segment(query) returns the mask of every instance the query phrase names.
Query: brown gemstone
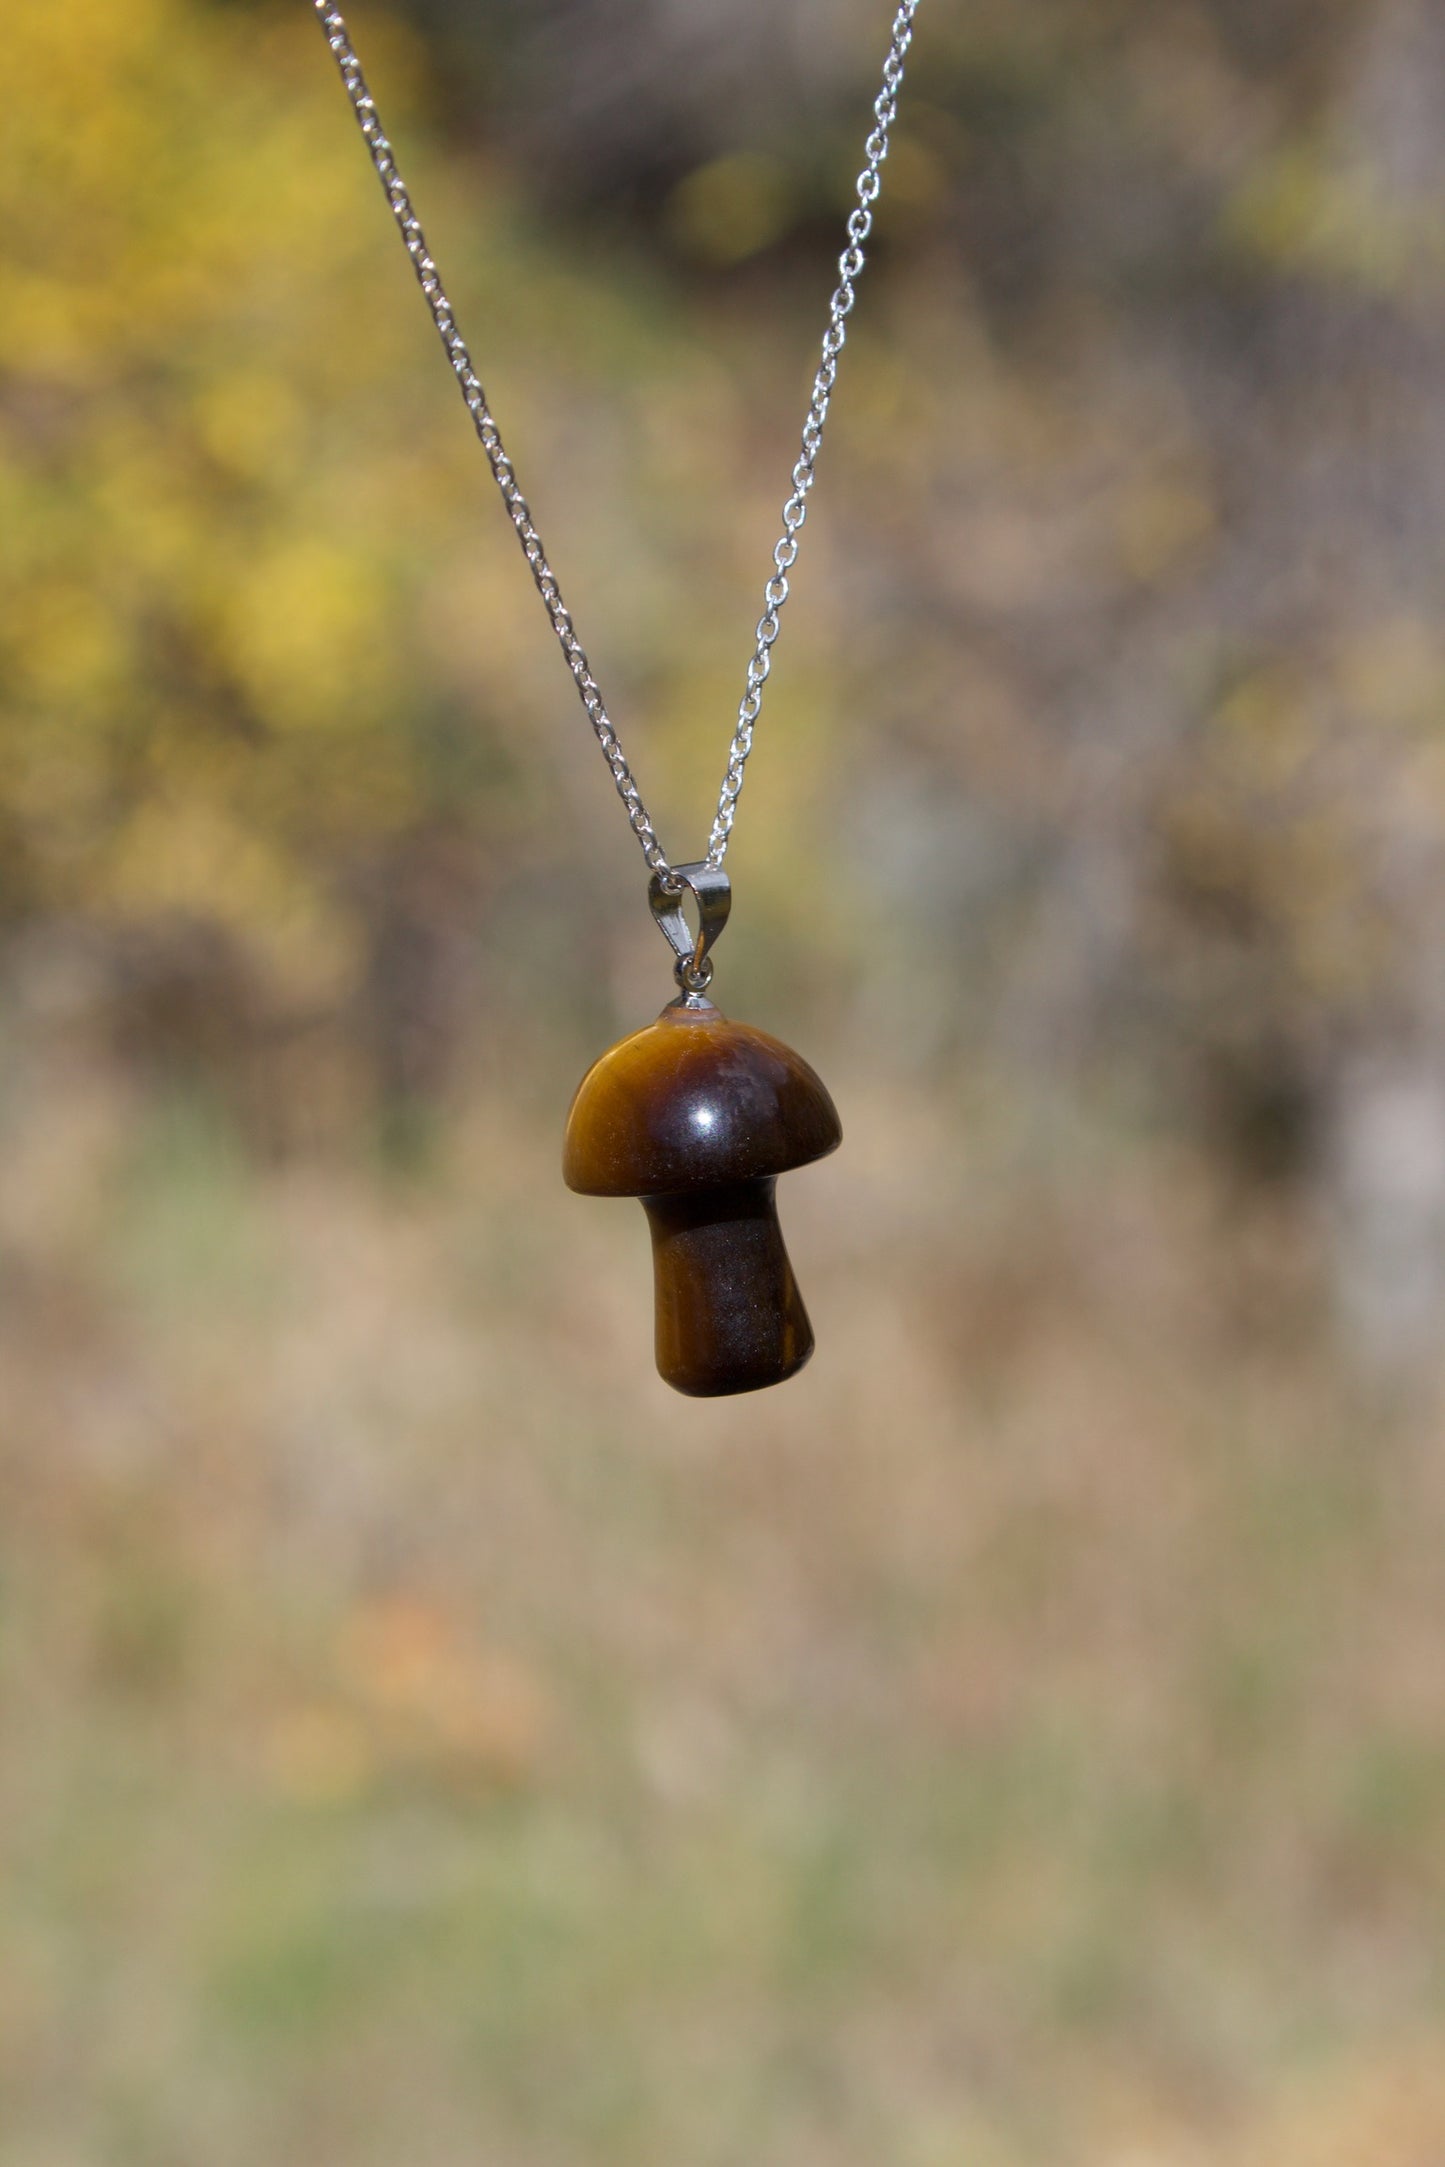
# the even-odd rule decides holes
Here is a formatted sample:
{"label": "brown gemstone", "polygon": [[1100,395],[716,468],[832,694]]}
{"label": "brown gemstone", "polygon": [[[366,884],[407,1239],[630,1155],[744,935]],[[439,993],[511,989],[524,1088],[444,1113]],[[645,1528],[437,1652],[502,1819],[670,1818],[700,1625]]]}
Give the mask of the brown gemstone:
{"label": "brown gemstone", "polygon": [[665,1380],[689,1395],[710,1396],[747,1391],[782,1381],[800,1369],[814,1347],[812,1332],[785,1249],[773,1199],[777,1175],[833,1151],[842,1137],[838,1117],[825,1087],[800,1056],[764,1032],[730,1022],[702,995],[684,995],[664,1009],[656,1022],[616,1044],[593,1065],[576,1093],[567,1123],[562,1171],[569,1186],[584,1194],[640,1197],[649,1218],[654,1255],[657,1365]]}

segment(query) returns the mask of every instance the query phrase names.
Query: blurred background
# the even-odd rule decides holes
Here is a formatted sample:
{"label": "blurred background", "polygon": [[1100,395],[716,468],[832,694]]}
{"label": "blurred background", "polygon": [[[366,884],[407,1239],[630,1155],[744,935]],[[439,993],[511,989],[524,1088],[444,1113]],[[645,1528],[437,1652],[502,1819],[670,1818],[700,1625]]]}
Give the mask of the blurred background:
{"label": "blurred background", "polygon": [[[1445,16],[1433,0],[941,0],[923,8],[882,208],[737,831],[721,1005],[800,1046],[834,1088],[845,1149],[783,1184],[783,1213],[820,1350],[782,1392],[689,1404],[655,1379],[643,1215],[561,1187],[560,1125],[584,1065],[671,995],[636,851],[459,403],[309,6],[74,0],[12,11],[0,248],[0,2163],[55,2167],[1438,2167],[1445,2158],[1445,953]],[[888,26],[874,0],[369,0],[352,27],[478,364],[667,848],[703,849]]]}

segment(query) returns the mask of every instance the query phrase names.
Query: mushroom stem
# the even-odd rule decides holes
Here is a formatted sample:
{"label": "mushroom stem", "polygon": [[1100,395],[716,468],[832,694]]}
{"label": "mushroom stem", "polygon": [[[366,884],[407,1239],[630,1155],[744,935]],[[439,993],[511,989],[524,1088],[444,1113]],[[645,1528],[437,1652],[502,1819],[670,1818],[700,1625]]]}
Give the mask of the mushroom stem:
{"label": "mushroom stem", "polygon": [[765,1177],[642,1198],[653,1240],[657,1368],[668,1383],[690,1396],[714,1396],[758,1389],[787,1379],[807,1361],[815,1341],[785,1247],[775,1207],[775,1177]]}

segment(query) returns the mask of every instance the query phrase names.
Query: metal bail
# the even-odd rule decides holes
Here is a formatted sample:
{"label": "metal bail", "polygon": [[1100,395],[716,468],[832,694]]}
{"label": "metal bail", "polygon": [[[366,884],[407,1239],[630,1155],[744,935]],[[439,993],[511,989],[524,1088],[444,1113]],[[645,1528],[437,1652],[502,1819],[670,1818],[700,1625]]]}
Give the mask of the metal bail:
{"label": "metal bail", "polygon": [[[663,875],[654,871],[649,884],[649,902],[654,916],[675,955],[674,975],[685,992],[702,992],[713,977],[709,952],[727,922],[731,900],[730,881],[721,867],[704,862],[673,866],[670,870],[671,887],[665,884]],[[700,920],[695,938],[683,912],[683,893],[692,893]]]}

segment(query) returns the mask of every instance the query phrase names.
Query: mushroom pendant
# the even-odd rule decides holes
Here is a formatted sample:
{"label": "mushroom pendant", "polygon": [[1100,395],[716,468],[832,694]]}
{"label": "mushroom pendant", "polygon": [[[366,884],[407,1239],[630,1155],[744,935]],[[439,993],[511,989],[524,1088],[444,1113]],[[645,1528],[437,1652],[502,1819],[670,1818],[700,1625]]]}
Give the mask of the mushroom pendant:
{"label": "mushroom pendant", "polygon": [[[594,1063],[577,1090],[567,1122],[562,1172],[568,1185],[580,1194],[640,1197],[650,1224],[654,1263],[656,1361],[662,1378],[688,1396],[717,1396],[754,1390],[783,1381],[800,1369],[813,1350],[813,1335],[778,1224],[774,1195],[777,1175],[830,1153],[842,1139],[839,1120],[829,1094],[809,1065],[776,1038],[725,1018],[701,990],[711,976],[705,953],[726,914],[725,875],[714,874],[724,891],[721,907],[698,894],[703,930],[683,948],[658,903],[673,904],[685,936],[680,904],[654,881],[653,908],[678,950],[681,993],[652,1024],[623,1039]],[[676,877],[697,893],[709,868],[678,867]]]}

